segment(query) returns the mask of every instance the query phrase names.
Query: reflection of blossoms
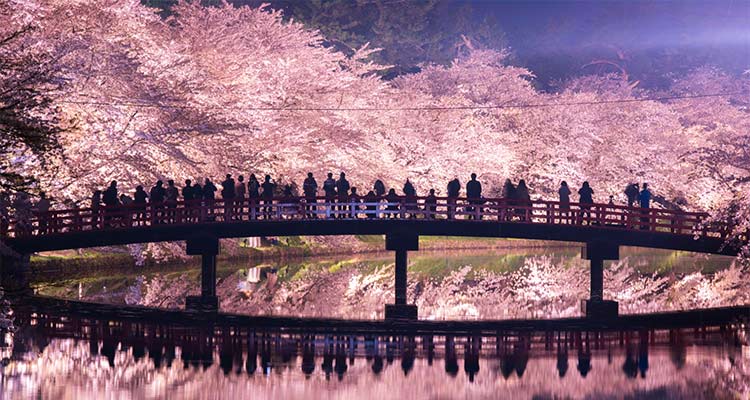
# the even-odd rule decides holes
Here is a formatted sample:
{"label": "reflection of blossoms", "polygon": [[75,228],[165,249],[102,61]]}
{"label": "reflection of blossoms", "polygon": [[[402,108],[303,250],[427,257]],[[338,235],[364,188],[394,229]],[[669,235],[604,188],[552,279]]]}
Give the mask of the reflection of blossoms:
{"label": "reflection of blossoms", "polygon": [[[448,272],[445,276],[437,277],[410,272],[408,278],[407,299],[418,306],[421,319],[457,319],[554,318],[580,315],[580,301],[589,297],[589,270],[587,262],[576,257],[531,256],[525,258],[519,269],[498,272],[466,265]],[[357,261],[343,261],[335,264],[308,265],[291,277],[281,278],[272,286],[264,278],[258,282],[249,282],[245,273],[236,272],[216,280],[221,311],[258,315],[280,315],[377,319],[383,317],[384,304],[393,302],[394,284],[394,264],[380,264],[374,267]],[[606,263],[604,274],[604,296],[619,302],[621,313],[626,314],[750,304],[750,280],[747,269],[734,262],[727,268],[711,274],[696,272],[680,275],[673,271],[666,275],[655,273],[643,274],[635,267],[644,267],[643,262],[626,259]],[[183,308],[186,295],[199,294],[198,270],[188,273],[156,274],[150,277],[138,277],[122,296],[124,303],[166,308]],[[83,300],[114,301],[98,293],[86,293]]]}
{"label": "reflection of blossoms", "polygon": [[13,322],[13,312],[9,301],[4,298],[4,292],[1,286],[0,288],[0,341],[4,337],[6,333],[15,331],[15,328]]}

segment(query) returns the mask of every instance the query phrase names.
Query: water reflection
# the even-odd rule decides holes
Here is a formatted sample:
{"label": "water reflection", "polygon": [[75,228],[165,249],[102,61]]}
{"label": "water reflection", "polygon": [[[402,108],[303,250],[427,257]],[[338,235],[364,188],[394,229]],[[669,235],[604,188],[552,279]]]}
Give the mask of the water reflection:
{"label": "water reflection", "polygon": [[[539,248],[535,250],[433,253],[420,251],[410,256],[407,299],[419,307],[420,318],[439,320],[473,319],[550,318],[580,316],[580,300],[589,296],[588,263],[581,259],[577,248],[569,250]],[[217,288],[221,311],[252,315],[296,316],[377,320],[383,318],[384,304],[393,301],[394,285],[393,255],[368,255],[328,259],[299,259],[260,265],[249,262],[220,262]],[[676,252],[640,252],[624,249],[622,260],[607,264],[605,271],[605,296],[618,301],[621,314],[629,314],[750,304],[750,271],[732,263],[732,259],[717,257],[708,258]],[[39,284],[40,294],[89,301],[184,310],[186,296],[199,294],[199,269],[183,267],[159,267],[144,271],[127,266],[116,273],[103,273],[97,277],[86,277],[84,281],[54,279],[51,285]]]}
{"label": "water reflection", "polygon": [[267,329],[232,326],[191,327],[82,317],[32,314],[17,316],[18,331],[4,347],[2,383],[9,398],[46,397],[100,398],[105,397],[165,398],[179,395],[193,397],[231,397],[238,393],[254,393],[259,398],[320,398],[337,393],[344,398],[419,398],[423,397],[492,398],[511,394],[516,398],[557,395],[566,398],[660,394],[676,397],[707,398],[749,394],[750,362],[745,326],[708,326],[687,330],[528,332],[524,331],[423,333],[418,335],[393,335],[382,332],[350,332],[334,329],[311,332],[279,328]]}

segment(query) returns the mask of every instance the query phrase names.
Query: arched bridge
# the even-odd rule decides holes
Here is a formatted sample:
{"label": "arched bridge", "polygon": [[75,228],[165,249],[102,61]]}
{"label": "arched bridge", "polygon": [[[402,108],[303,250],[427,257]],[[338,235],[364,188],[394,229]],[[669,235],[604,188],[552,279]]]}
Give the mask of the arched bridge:
{"label": "arched bridge", "polygon": [[[392,316],[405,310],[416,317],[416,308],[406,308],[406,255],[409,250],[418,250],[418,236],[463,236],[532,239],[586,243],[581,256],[592,261],[591,301],[602,304],[602,276],[603,260],[619,259],[619,246],[636,246],[729,255],[736,255],[737,249],[724,245],[727,226],[707,224],[708,214],[700,213],[599,204],[562,203],[542,200],[523,202],[495,199],[440,198],[434,197],[405,197],[380,199],[286,198],[250,200],[204,200],[107,208],[59,210],[47,213],[18,215],[3,226],[3,242],[18,253],[25,254],[41,251],[165,241],[187,241],[187,253],[203,257],[202,297],[188,300],[188,306],[216,308],[215,283],[215,264],[221,238],[265,236],[320,235],[386,235],[386,249],[396,251],[396,304],[390,308]],[[5,257],[3,265],[4,286],[9,287],[24,280],[17,268],[7,267],[20,263]]]}

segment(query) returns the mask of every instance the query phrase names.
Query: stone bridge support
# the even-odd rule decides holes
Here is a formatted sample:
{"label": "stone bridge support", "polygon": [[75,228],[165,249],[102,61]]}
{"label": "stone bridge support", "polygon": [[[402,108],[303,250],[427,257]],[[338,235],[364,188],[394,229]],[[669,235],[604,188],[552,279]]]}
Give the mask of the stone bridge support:
{"label": "stone bridge support", "polygon": [[407,254],[409,250],[414,251],[418,250],[418,245],[419,239],[418,234],[399,232],[386,234],[386,250],[395,251],[395,304],[385,304],[385,319],[417,319],[417,306],[412,304],[407,304],[407,267],[408,263]]}
{"label": "stone bridge support", "polygon": [[187,240],[186,250],[188,255],[196,255],[201,256],[201,296],[188,296],[186,299],[186,309],[190,310],[201,311],[214,312],[218,311],[218,298],[216,294],[216,260],[220,247],[218,238],[214,237],[198,237]]}
{"label": "stone bridge support", "polygon": [[617,302],[610,300],[604,300],[603,295],[603,268],[604,260],[619,260],[619,245],[606,242],[588,242],[582,247],[581,256],[583,259],[590,260],[590,299],[582,301],[582,310],[587,317],[600,318],[616,317],[619,311]]}

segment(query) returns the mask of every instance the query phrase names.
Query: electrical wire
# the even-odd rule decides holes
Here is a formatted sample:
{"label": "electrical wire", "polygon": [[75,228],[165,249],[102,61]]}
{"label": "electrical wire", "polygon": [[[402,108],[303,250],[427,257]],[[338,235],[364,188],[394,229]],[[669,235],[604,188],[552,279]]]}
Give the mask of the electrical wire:
{"label": "electrical wire", "polygon": [[[741,91],[734,93],[721,93],[654,97],[574,102],[546,103],[510,104],[490,105],[444,106],[402,107],[281,107],[233,107],[211,106],[205,107],[201,109],[227,109],[253,111],[307,111],[330,112],[347,111],[351,112],[382,111],[439,111],[462,110],[479,110],[552,107],[573,106],[584,106],[614,104],[635,103],[639,102],[721,97],[747,94]],[[199,108],[191,105],[138,102],[111,102],[93,101],[63,100],[59,103],[82,105],[107,106],[119,106],[141,108],[193,109]]]}

